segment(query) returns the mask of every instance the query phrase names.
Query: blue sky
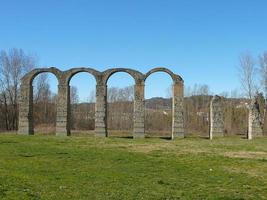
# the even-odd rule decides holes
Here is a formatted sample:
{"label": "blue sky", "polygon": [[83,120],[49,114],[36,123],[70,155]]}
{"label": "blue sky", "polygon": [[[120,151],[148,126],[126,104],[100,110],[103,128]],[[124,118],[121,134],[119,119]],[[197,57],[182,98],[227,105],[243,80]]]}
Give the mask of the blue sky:
{"label": "blue sky", "polygon": [[[108,0],[88,1],[76,0],[38,1],[34,0],[16,1],[8,1],[0,0],[0,49],[7,50],[14,47],[21,48],[32,54],[36,54],[39,58],[38,65],[43,66],[55,66],[63,70],[78,66],[91,66],[101,71],[111,67],[130,67],[145,72],[156,66],[164,66],[182,76],[187,86],[197,83],[208,84],[214,94],[239,88],[237,72],[238,58],[241,52],[250,51],[255,57],[267,49],[267,0],[200,0]],[[155,74],[147,81],[147,97],[162,95],[171,82],[167,75]],[[80,96],[84,99],[89,88],[93,88],[93,81],[82,74],[74,78],[71,83],[79,87]],[[109,82],[109,86],[127,86],[133,82],[130,76],[117,74]]]}

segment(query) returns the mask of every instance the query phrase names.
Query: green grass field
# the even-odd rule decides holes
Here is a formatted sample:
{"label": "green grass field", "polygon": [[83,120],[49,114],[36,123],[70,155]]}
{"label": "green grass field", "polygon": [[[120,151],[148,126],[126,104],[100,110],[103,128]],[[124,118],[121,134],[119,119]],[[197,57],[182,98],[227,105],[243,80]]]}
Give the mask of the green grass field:
{"label": "green grass field", "polygon": [[139,140],[120,138],[70,137],[40,136],[23,136],[3,134],[0,137],[0,199],[113,199],[246,199],[267,199],[267,138],[258,138],[251,141],[234,137],[215,139],[211,141],[199,138],[178,139],[173,141],[161,139],[143,139]]}

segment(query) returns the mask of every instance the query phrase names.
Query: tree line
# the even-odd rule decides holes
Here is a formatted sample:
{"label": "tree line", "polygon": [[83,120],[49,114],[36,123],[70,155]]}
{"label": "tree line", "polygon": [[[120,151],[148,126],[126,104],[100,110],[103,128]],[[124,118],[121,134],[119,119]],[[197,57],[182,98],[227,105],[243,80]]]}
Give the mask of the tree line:
{"label": "tree line", "polygon": [[247,52],[240,55],[239,60],[238,72],[240,84],[242,89],[244,93],[244,96],[250,99],[251,99],[258,93],[263,93],[265,97],[266,100],[267,98],[267,51],[258,56],[258,58],[254,58],[251,54]]}
{"label": "tree line", "polygon": [[[248,53],[240,55],[238,70],[240,83],[243,92],[243,96],[236,90],[229,92],[224,92],[219,95],[225,96],[225,108],[224,112],[225,120],[225,134],[241,134],[245,133],[247,128],[245,122],[248,115],[247,107],[250,99],[257,93],[263,92],[266,100],[267,94],[267,51],[256,59]],[[0,130],[5,131],[18,130],[18,108],[20,80],[23,76],[37,66],[37,60],[36,56],[25,53],[22,49],[15,48],[8,51],[0,50]],[[194,86],[185,86],[185,98],[184,102],[185,112],[185,128],[188,133],[204,135],[208,132],[209,116],[209,105],[212,93],[208,85],[204,84],[195,84]],[[33,80],[34,92],[33,100],[34,108],[34,123],[39,132],[55,132],[56,114],[56,104],[57,94],[53,93],[50,87],[48,73],[41,73]],[[133,127],[133,109],[134,89],[133,85],[123,88],[114,87],[108,88],[108,113],[107,123],[109,130],[131,131]],[[147,99],[145,103],[146,107],[145,116],[145,127],[148,134],[169,134],[171,130],[172,118],[172,114],[171,86],[166,92],[167,98],[157,98]],[[95,91],[91,91],[85,104],[80,102],[77,87],[71,86],[71,128],[76,131],[85,130],[94,130],[94,116]]]}

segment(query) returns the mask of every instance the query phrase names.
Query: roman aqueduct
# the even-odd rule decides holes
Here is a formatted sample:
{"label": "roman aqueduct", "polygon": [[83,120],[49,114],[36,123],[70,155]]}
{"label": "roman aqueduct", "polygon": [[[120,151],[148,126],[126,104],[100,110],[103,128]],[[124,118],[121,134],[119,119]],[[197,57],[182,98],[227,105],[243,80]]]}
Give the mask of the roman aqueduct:
{"label": "roman aqueduct", "polygon": [[[135,82],[134,91],[134,113],[133,138],[143,138],[145,135],[145,107],[144,88],[146,78],[153,73],[158,72],[164,72],[170,75],[173,81],[172,90],[173,94],[172,101],[172,138],[185,137],[184,128],[183,104],[184,94],[184,82],[182,78],[168,69],[161,67],[155,68],[144,74],[135,70],[127,68],[114,68],[101,72],[91,68],[73,68],[66,71],[62,71],[54,67],[49,68],[42,68],[34,69],[23,77],[21,81],[20,103],[19,108],[19,123],[18,134],[25,134],[30,135],[34,134],[33,103],[33,88],[32,83],[34,78],[41,73],[49,72],[55,75],[58,81],[57,113],[56,122],[56,135],[66,136],[71,134],[70,129],[70,87],[69,82],[74,75],[80,72],[87,72],[94,76],[96,83],[95,123],[95,136],[107,137],[107,81],[112,74],[119,72],[125,72],[132,76]],[[214,136],[223,136],[223,126],[222,101],[221,97],[215,95],[210,104],[210,139]],[[259,112],[257,108],[257,102],[254,100],[249,109],[250,112],[248,122],[249,123],[248,138],[251,139],[253,135],[262,135],[262,131],[260,125]]]}

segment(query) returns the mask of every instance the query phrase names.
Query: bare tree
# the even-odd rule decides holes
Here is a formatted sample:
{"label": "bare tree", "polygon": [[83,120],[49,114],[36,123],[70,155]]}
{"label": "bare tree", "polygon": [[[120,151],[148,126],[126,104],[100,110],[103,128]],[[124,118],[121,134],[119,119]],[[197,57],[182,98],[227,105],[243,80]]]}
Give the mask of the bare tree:
{"label": "bare tree", "polygon": [[210,90],[208,85],[206,84],[202,84],[204,85],[199,85],[199,92],[198,90],[199,95],[209,95],[210,94]]}
{"label": "bare tree", "polygon": [[191,87],[189,86],[185,86],[184,89],[184,95],[185,97],[189,97],[191,93]]}
{"label": "bare tree", "polygon": [[264,126],[263,127],[264,132],[266,132],[267,128],[267,113],[266,115],[267,111],[267,51],[266,51],[262,54],[264,55],[261,55],[259,59],[260,59],[260,70],[261,82],[263,86],[263,89],[265,101],[265,106],[263,114],[264,115],[263,122]]}
{"label": "bare tree", "polygon": [[34,96],[33,100],[34,104],[33,110],[34,120],[34,125],[35,129],[37,132],[39,131],[43,133],[51,133],[55,131],[56,119],[56,101],[57,95],[53,94],[50,88],[49,82],[48,73],[41,73],[33,80],[33,84]]}
{"label": "bare tree", "polygon": [[134,97],[134,87],[132,86],[127,86],[129,87],[122,88],[112,87],[108,89],[108,102],[123,101],[133,101]]}
{"label": "bare tree", "polygon": [[9,130],[13,129],[13,130],[17,129],[18,121],[18,104],[19,90],[20,80],[24,74],[28,72],[35,67],[36,59],[32,56],[25,54],[23,50],[14,48],[8,52],[3,50],[0,53],[0,82],[1,86],[0,91],[2,99],[1,101],[4,102],[6,113],[5,117],[6,125],[6,129]]}
{"label": "bare tree", "polygon": [[242,88],[246,96],[250,99],[253,97],[257,89],[257,87],[255,83],[256,64],[254,59],[251,54],[247,53],[245,53],[241,55],[239,59],[239,65],[238,69],[240,81]]}
{"label": "bare tree", "polygon": [[71,112],[71,119],[70,117],[71,123],[71,127],[74,128],[76,120],[79,116],[76,114],[75,113],[75,112],[78,108],[79,104],[78,106],[79,100],[78,91],[77,87],[73,86],[71,86],[70,89],[70,96]]}
{"label": "bare tree", "polygon": [[267,51],[263,53],[264,54],[260,56],[260,69],[261,81],[264,88],[264,91],[265,99],[267,99]]}
{"label": "bare tree", "polygon": [[240,94],[238,89],[234,89],[230,91],[230,97],[233,98],[240,98]]}
{"label": "bare tree", "polygon": [[91,103],[95,103],[96,101],[96,91],[95,90],[91,90],[91,91],[88,98],[88,102]]}
{"label": "bare tree", "polygon": [[185,96],[189,96],[187,97],[191,96],[206,95],[210,95],[211,91],[210,93],[210,89],[208,85],[206,84],[193,84],[195,85],[191,88],[190,86],[187,86],[185,89]]}
{"label": "bare tree", "polygon": [[127,87],[122,88],[114,87],[108,88],[107,98],[108,100],[108,118],[107,116],[108,122],[108,129],[125,130],[132,129],[133,113],[133,106],[134,92],[134,88],[133,86],[129,86]]}
{"label": "bare tree", "polygon": [[71,86],[70,89],[70,100],[71,104],[78,104],[79,102],[78,90],[77,87],[73,86]]}
{"label": "bare tree", "polygon": [[166,93],[165,97],[168,98],[172,98],[173,94],[173,86],[171,85],[166,89]]}
{"label": "bare tree", "polygon": [[230,92],[224,91],[219,94],[219,95],[225,98],[228,98],[229,97],[229,93]]}
{"label": "bare tree", "polygon": [[38,103],[38,102],[47,100],[51,97],[51,93],[50,88],[48,81],[48,74],[46,73],[42,73],[35,78],[33,82],[34,96],[34,103]]}

